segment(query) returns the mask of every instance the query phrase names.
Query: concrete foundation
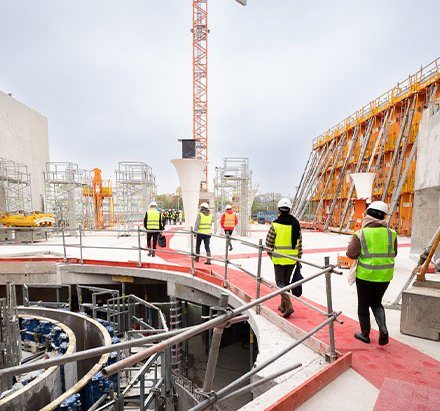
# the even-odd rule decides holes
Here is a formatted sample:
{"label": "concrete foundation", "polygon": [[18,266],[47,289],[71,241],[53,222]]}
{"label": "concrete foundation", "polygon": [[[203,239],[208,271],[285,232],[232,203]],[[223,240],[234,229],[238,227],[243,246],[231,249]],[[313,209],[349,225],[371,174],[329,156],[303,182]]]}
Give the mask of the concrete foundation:
{"label": "concrete foundation", "polygon": [[[418,139],[417,164],[414,197],[411,252],[419,254],[428,244],[440,223],[440,116],[440,112],[434,113],[433,107],[429,107],[424,111],[422,120],[420,124]],[[440,252],[439,249],[434,258],[440,258]]]}
{"label": "concrete foundation", "polygon": [[429,284],[429,282],[425,285],[418,285],[416,281],[415,285],[403,293],[402,298],[402,304],[400,330],[403,334],[407,334],[436,341],[440,341],[440,321],[438,313],[440,312],[440,283]]}

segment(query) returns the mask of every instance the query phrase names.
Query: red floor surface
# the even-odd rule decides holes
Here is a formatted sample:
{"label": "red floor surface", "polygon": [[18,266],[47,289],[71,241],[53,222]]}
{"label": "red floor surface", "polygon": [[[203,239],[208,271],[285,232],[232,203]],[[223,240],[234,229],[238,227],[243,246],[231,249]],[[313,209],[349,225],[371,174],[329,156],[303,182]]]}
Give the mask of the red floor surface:
{"label": "red floor surface", "polygon": [[399,380],[386,378],[383,384],[375,405],[373,411],[387,411],[391,410],[396,411],[431,411],[440,409],[440,390],[425,386],[416,385]]}
{"label": "red floor surface", "polygon": [[[342,325],[335,322],[335,330],[336,348],[343,353],[350,351],[353,353],[352,362],[352,368],[378,388],[382,386],[386,378],[396,379],[418,385],[422,385],[440,389],[440,362],[403,343],[391,338],[389,344],[383,347],[377,346],[378,332],[373,329],[371,333],[371,344],[365,344],[353,338],[353,333],[359,330],[358,322],[348,317],[342,315],[338,318],[343,321]],[[318,313],[303,305],[295,303],[295,312],[288,321],[307,332],[323,321],[323,317]],[[228,280],[251,297],[255,296],[256,289],[255,280],[248,275],[237,270],[228,269]],[[191,262],[187,256],[166,254],[158,252],[159,256],[167,261],[184,266],[189,266]],[[279,304],[279,299],[275,298],[264,303],[267,307],[276,312]],[[315,336],[328,345],[328,332],[326,327]],[[223,267],[216,265],[212,265],[212,270],[223,276]],[[261,289],[261,296],[269,293],[272,289],[262,284]],[[197,263],[196,268],[205,268],[209,267],[202,263]],[[337,311],[338,302],[333,300],[333,305]],[[304,293],[307,295],[306,285]]]}

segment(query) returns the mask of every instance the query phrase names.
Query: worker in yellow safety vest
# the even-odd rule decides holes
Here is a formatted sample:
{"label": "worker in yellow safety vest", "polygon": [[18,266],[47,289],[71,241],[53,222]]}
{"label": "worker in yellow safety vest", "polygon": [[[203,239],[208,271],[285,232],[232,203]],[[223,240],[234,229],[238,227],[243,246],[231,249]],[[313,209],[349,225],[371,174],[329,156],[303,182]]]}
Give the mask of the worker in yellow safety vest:
{"label": "worker in yellow safety vest", "polygon": [[379,345],[386,345],[389,341],[388,331],[386,326],[385,311],[381,301],[394,273],[394,264],[397,253],[397,233],[388,227],[386,219],[388,212],[388,205],[381,201],[373,201],[366,210],[361,230],[357,231],[351,238],[346,254],[349,258],[357,260],[356,277],[356,283],[358,299],[358,314],[361,331],[354,334],[355,338],[365,343],[370,343],[370,318],[369,307],[371,309],[379,328]]}
{"label": "worker in yellow safety vest", "polygon": [[[224,231],[227,236],[231,236],[233,232],[233,231],[238,223],[238,218],[237,216],[232,209],[232,205],[228,204],[225,211],[222,216],[220,222],[222,227]],[[231,242],[229,240],[229,250],[233,249]]]}
{"label": "worker in yellow safety vest", "polygon": [[[286,198],[282,198],[277,205],[279,214],[278,218],[273,221],[266,238],[266,247],[276,253],[286,255],[286,257],[275,255],[270,251],[267,253],[271,256],[274,267],[276,284],[279,288],[283,288],[291,283],[291,277],[297,261],[288,257],[295,257],[300,259],[302,255],[302,243],[301,228],[297,219],[289,213],[292,207],[290,200]],[[294,311],[291,301],[287,292],[281,295],[281,303],[278,309],[282,314],[284,318],[289,318]]]}
{"label": "worker in yellow safety vest", "polygon": [[146,213],[144,219],[144,227],[147,231],[147,247],[149,250],[148,256],[155,257],[155,251],[157,246],[157,242],[160,232],[160,231],[164,230],[163,222],[161,213],[157,209],[157,204],[155,201],[151,201],[149,210]]}
{"label": "worker in yellow safety vest", "polygon": [[194,229],[196,233],[196,247],[194,260],[197,262],[199,261],[201,243],[204,242],[205,249],[207,257],[205,264],[211,264],[210,258],[211,256],[210,244],[210,240],[212,233],[212,225],[213,219],[212,215],[209,210],[209,203],[203,202],[200,206],[200,211],[197,217],[195,224]]}

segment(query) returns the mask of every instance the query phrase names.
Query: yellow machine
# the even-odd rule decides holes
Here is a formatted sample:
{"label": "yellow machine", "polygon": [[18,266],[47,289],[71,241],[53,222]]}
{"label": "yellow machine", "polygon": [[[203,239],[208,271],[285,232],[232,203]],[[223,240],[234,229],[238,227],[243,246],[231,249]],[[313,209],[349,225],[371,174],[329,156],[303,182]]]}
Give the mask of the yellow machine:
{"label": "yellow machine", "polygon": [[7,227],[49,227],[54,226],[55,222],[54,214],[50,213],[43,213],[38,211],[30,212],[29,213],[25,212],[19,213],[21,212],[11,213],[6,212],[0,215],[0,224]]}

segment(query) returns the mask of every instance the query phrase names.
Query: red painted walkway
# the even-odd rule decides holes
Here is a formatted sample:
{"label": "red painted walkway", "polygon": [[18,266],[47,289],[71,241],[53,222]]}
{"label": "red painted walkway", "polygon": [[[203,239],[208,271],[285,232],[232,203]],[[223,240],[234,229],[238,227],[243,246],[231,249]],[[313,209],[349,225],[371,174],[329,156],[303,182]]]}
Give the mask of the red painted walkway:
{"label": "red painted walkway", "polygon": [[[434,388],[440,388],[440,362],[403,343],[391,338],[387,346],[381,347],[377,345],[378,331],[372,330],[371,334],[371,344],[364,344],[353,338],[353,333],[359,330],[358,322],[348,317],[342,315],[338,318],[343,321],[342,325],[335,322],[335,330],[336,348],[343,353],[351,351],[353,355],[352,360],[352,368],[378,388],[381,387],[386,378],[401,380],[414,384],[428,386]],[[288,321],[306,332],[324,320],[322,316],[306,306],[296,303],[295,312]],[[255,280],[249,276],[237,270],[228,269],[228,278],[230,282],[249,296],[254,297],[256,290]],[[187,256],[166,254],[158,252],[158,256],[167,261],[189,267],[191,262]],[[268,308],[278,313],[277,308],[280,299],[276,298],[264,303]],[[328,345],[328,332],[326,327],[315,336]],[[211,265],[212,270],[222,277],[223,267],[216,265]],[[272,289],[262,284],[261,289],[261,295],[269,293]],[[205,269],[209,267],[202,263],[197,263],[196,267]],[[333,301],[334,308],[338,309],[338,301]],[[304,291],[307,296],[307,285],[304,285]],[[169,245],[170,235],[167,242]],[[218,283],[217,279],[213,281]]]}

